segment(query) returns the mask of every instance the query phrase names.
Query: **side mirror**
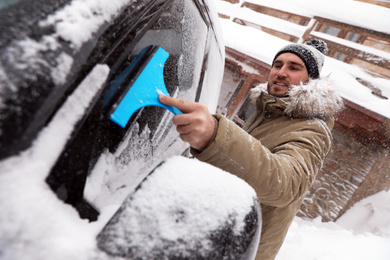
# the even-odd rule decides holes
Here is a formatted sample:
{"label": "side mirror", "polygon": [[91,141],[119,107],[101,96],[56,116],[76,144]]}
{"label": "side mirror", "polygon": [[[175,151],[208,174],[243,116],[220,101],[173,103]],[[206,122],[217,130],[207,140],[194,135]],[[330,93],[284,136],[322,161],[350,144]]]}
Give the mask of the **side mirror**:
{"label": "side mirror", "polygon": [[169,159],[155,169],[123,203],[121,207],[97,236],[98,248],[111,257],[121,257],[126,259],[254,259],[256,254],[260,238],[262,220],[260,206],[255,192],[247,183],[235,176],[211,165],[192,159],[177,156]]}

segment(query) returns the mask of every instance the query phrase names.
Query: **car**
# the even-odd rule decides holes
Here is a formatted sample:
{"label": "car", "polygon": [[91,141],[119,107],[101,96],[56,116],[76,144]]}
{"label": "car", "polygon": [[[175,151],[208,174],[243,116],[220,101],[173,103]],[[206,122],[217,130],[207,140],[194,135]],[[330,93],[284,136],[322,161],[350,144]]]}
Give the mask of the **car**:
{"label": "car", "polygon": [[[153,71],[147,76],[147,80],[155,79],[160,72],[168,95],[207,104],[213,113],[216,108],[224,69],[224,47],[215,11],[211,2],[206,0],[181,1],[177,0],[118,0],[113,2],[65,0],[42,0],[28,1],[3,1],[0,5],[0,107],[0,161],[30,150],[55,123],[57,128],[49,142],[44,143],[50,154],[51,163],[46,182],[59,199],[74,207],[81,218],[92,222],[97,220],[102,209],[111,205],[119,206],[167,157],[175,155],[188,155],[188,145],[181,141],[172,122],[173,112],[158,105],[138,107],[134,113],[123,112],[127,117],[121,124],[113,118],[115,112],[154,58],[163,52],[168,55],[159,65],[161,72]],[[149,91],[148,87],[140,92]]]}
{"label": "car", "polygon": [[[137,111],[125,126],[121,127],[109,119],[110,106],[115,106],[113,99],[118,100],[131,86],[130,82],[133,75],[130,66],[140,53],[151,46],[159,46],[170,54],[164,68],[165,83],[169,93],[183,99],[198,101],[208,104],[211,110],[215,108],[221,82],[224,59],[224,47],[206,1],[123,1],[117,15],[96,25],[92,32],[79,29],[90,37],[68,35],[61,30],[73,30],[77,23],[67,22],[63,17],[70,14],[72,1],[61,1],[42,0],[32,2],[18,1],[2,7],[1,29],[1,83],[0,160],[16,154],[29,147],[43,128],[49,124],[55,114],[64,106],[66,99],[80,88],[81,84],[98,64],[106,64],[109,70],[106,81],[100,87],[93,90],[91,102],[75,124],[66,144],[61,151],[47,179],[48,183],[61,199],[75,207],[83,218],[94,220],[98,214],[99,201],[88,191],[89,201],[83,195],[88,178],[96,178],[96,163],[108,154],[114,156],[116,170],[124,167],[130,170],[126,174],[135,176],[127,183],[112,184],[122,177],[118,173],[110,179],[110,194],[105,193],[106,199],[124,186],[136,186],[157,165],[169,154],[183,154],[187,148],[178,139],[170,119],[169,111],[156,106],[145,107]],[[92,15],[83,22],[100,18],[101,14]],[[117,83],[124,73],[128,73],[126,81]],[[79,19],[74,13],[69,19]]]}

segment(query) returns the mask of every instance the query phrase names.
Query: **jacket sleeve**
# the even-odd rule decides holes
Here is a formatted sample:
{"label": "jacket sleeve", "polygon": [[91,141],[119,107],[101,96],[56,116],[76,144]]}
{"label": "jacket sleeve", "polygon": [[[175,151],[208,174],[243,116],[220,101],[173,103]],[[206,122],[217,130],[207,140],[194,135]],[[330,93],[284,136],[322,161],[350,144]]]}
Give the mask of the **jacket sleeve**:
{"label": "jacket sleeve", "polygon": [[202,151],[191,150],[192,154],[198,159],[211,164],[235,175],[241,178],[251,185],[256,191],[259,199],[262,204],[277,207],[283,207],[303,197],[310,186],[327,155],[330,149],[331,143],[331,135],[330,130],[324,121],[317,119],[312,119],[299,124],[293,124],[286,129],[285,134],[278,139],[277,144],[271,151],[259,141],[231,121],[222,116],[217,115],[218,125],[214,140]]}

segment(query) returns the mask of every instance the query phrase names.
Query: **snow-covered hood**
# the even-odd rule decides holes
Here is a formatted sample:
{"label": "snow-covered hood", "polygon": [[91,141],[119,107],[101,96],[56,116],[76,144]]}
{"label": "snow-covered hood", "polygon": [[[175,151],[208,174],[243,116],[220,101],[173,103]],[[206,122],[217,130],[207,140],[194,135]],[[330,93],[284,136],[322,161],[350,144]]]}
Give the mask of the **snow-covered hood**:
{"label": "snow-covered hood", "polygon": [[[288,93],[288,96],[283,98],[275,98],[275,102],[281,104],[281,107],[288,116],[295,117],[324,118],[331,117],[341,111],[344,107],[343,101],[341,97],[333,88],[333,83],[328,76],[320,79],[310,79],[308,83],[292,86]],[[253,104],[257,106],[261,106],[261,101],[259,98],[263,92],[267,93],[267,83],[262,83],[251,90],[250,98]]]}

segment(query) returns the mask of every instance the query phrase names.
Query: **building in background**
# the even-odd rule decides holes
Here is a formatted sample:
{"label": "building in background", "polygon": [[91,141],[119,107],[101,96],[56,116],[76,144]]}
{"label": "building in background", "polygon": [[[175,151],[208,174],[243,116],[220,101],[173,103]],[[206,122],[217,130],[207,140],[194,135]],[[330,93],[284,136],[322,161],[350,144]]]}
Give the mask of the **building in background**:
{"label": "building in background", "polygon": [[[334,146],[323,168],[306,197],[298,215],[304,217],[314,218],[321,216],[324,221],[332,221],[337,219],[356,202],[379,191],[390,189],[390,118],[374,112],[361,105],[345,99],[346,109],[337,116],[334,131]],[[363,69],[375,78],[390,79],[390,34],[343,22],[337,19],[315,15],[310,16],[297,12],[283,10],[267,5],[268,1],[215,0],[230,8],[219,8],[219,17],[240,25],[254,28],[290,42],[304,42],[313,38],[320,38],[326,42],[329,50],[327,56]],[[247,98],[250,90],[253,86],[266,81],[270,69],[270,65],[243,52],[227,46],[226,50],[225,73],[217,111],[234,121],[241,126],[254,109]],[[359,77],[355,77],[356,81],[368,88],[373,95],[380,99],[388,100],[390,93],[383,93],[382,89],[374,84]],[[360,1],[390,8],[390,1]],[[257,15],[262,19],[253,19]],[[249,9],[252,15],[247,15]],[[284,22],[284,26],[277,26]]]}

